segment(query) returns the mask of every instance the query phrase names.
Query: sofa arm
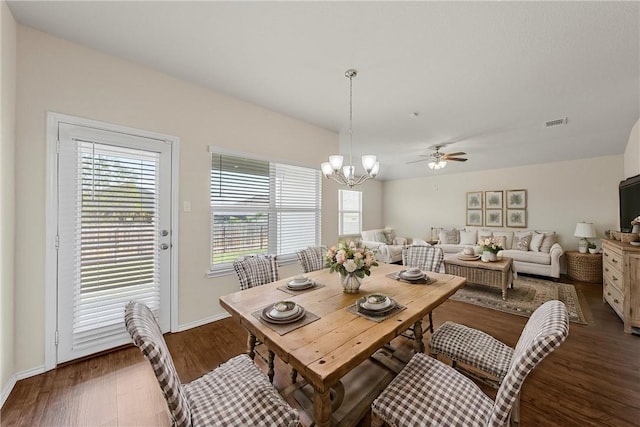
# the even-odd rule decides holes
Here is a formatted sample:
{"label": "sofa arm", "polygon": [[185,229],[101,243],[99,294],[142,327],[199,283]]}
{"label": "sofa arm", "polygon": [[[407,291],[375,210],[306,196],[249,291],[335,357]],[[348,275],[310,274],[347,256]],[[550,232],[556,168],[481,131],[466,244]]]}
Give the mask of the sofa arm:
{"label": "sofa arm", "polygon": [[399,245],[403,246],[407,245],[407,239],[402,237],[397,237],[393,240],[393,244],[395,245]]}
{"label": "sofa arm", "polygon": [[550,249],[551,265],[551,276],[556,278],[560,278],[560,258],[564,253],[563,249],[559,243],[554,243]]}

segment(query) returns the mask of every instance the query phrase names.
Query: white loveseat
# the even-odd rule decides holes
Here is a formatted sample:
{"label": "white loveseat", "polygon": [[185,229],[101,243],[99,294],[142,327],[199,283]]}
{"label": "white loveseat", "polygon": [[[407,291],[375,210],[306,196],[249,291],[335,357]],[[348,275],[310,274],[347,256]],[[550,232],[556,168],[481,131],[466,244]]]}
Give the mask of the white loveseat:
{"label": "white loveseat", "polygon": [[373,250],[376,255],[376,259],[381,262],[388,263],[393,263],[402,261],[402,247],[407,244],[407,239],[400,237],[396,237],[393,229],[374,229],[372,230],[363,230],[361,233],[361,243]]}
{"label": "white loveseat", "polygon": [[[479,252],[478,241],[491,238],[503,241],[504,250],[498,252],[498,257],[502,256],[512,258],[515,272],[532,274],[550,277],[557,280],[560,276],[560,270],[561,258],[564,253],[563,248],[556,241],[556,234],[552,231],[536,231],[532,230],[522,231],[505,231],[453,229],[440,231],[437,246],[443,250],[446,259],[455,256],[467,246],[473,247],[477,254]],[[427,244],[423,239],[413,239],[413,244]],[[526,235],[530,236],[525,248],[523,244],[526,240]]]}

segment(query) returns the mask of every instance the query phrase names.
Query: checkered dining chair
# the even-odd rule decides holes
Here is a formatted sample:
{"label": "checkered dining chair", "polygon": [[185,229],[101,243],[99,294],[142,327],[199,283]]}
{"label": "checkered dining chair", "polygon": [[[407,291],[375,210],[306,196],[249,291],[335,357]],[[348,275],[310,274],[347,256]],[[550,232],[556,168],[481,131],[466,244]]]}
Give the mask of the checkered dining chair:
{"label": "checkered dining chair", "polygon": [[506,426],[512,422],[512,411],[518,403],[522,385],[527,376],[543,359],[557,348],[566,339],[569,329],[569,322],[566,307],[562,302],[555,300],[544,303],[534,312],[525,327],[515,348],[505,376],[497,392],[495,400],[491,400],[473,381],[452,367],[422,353],[416,354],[399,374],[372,404],[372,426],[379,427],[386,423],[395,426],[492,426]]}
{"label": "checkered dining chair", "polygon": [[289,406],[256,365],[244,354],[232,358],[212,371],[195,380],[185,384],[181,383],[160,328],[151,311],[145,304],[131,301],[125,307],[125,325],[133,341],[150,363],[168,406],[173,425],[179,427],[223,425],[268,425],[299,426],[299,416],[296,410]]}
{"label": "checkered dining chair", "polygon": [[308,273],[314,271],[320,270],[324,268],[324,255],[327,251],[326,247],[319,246],[321,247],[311,247],[297,251],[297,257],[304,273]]}
{"label": "checkered dining chair", "polygon": [[[412,246],[405,246],[402,250],[402,255],[403,265],[412,268],[419,268],[426,271],[439,272],[437,273],[444,272],[444,255],[442,249],[440,248],[428,245],[416,245]],[[429,320],[429,332],[434,333],[432,312],[429,312],[428,316]],[[402,334],[407,337],[412,338],[412,334]]]}
{"label": "checkered dining chair", "polygon": [[[233,262],[233,266],[237,274],[240,284],[240,289],[244,290],[270,283],[279,280],[278,268],[275,255],[264,255],[260,254],[243,257]],[[262,344],[255,335],[249,332],[248,339],[248,355],[253,361],[256,354],[255,347]],[[268,356],[265,360],[268,366],[268,377],[272,383],[275,373],[275,354],[272,350],[267,350]]]}

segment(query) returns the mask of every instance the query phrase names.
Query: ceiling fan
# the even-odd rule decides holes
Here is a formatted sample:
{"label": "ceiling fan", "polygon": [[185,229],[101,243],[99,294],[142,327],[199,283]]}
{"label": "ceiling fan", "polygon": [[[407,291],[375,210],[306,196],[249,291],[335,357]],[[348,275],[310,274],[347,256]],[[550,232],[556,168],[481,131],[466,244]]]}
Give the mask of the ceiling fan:
{"label": "ceiling fan", "polygon": [[462,158],[458,156],[466,155],[466,152],[444,153],[440,152],[440,149],[445,145],[443,144],[437,145],[429,148],[435,149],[435,153],[425,154],[420,154],[421,157],[426,157],[426,158],[408,162],[408,164],[413,163],[424,161],[428,161],[428,168],[436,170],[446,167],[448,161],[455,161],[464,162],[468,160],[467,158]]}

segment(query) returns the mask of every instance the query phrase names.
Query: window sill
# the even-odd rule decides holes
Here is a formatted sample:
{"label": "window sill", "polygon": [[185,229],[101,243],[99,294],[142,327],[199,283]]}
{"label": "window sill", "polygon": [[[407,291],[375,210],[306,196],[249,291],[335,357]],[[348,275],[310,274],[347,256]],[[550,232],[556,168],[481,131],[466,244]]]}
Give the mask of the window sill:
{"label": "window sill", "polygon": [[[235,271],[232,264],[231,263],[219,266],[218,268],[208,271],[206,275],[208,279],[230,275],[235,274]],[[278,267],[280,267],[294,264],[298,262],[297,256],[294,252],[294,254],[288,254],[277,256],[276,259]]]}

